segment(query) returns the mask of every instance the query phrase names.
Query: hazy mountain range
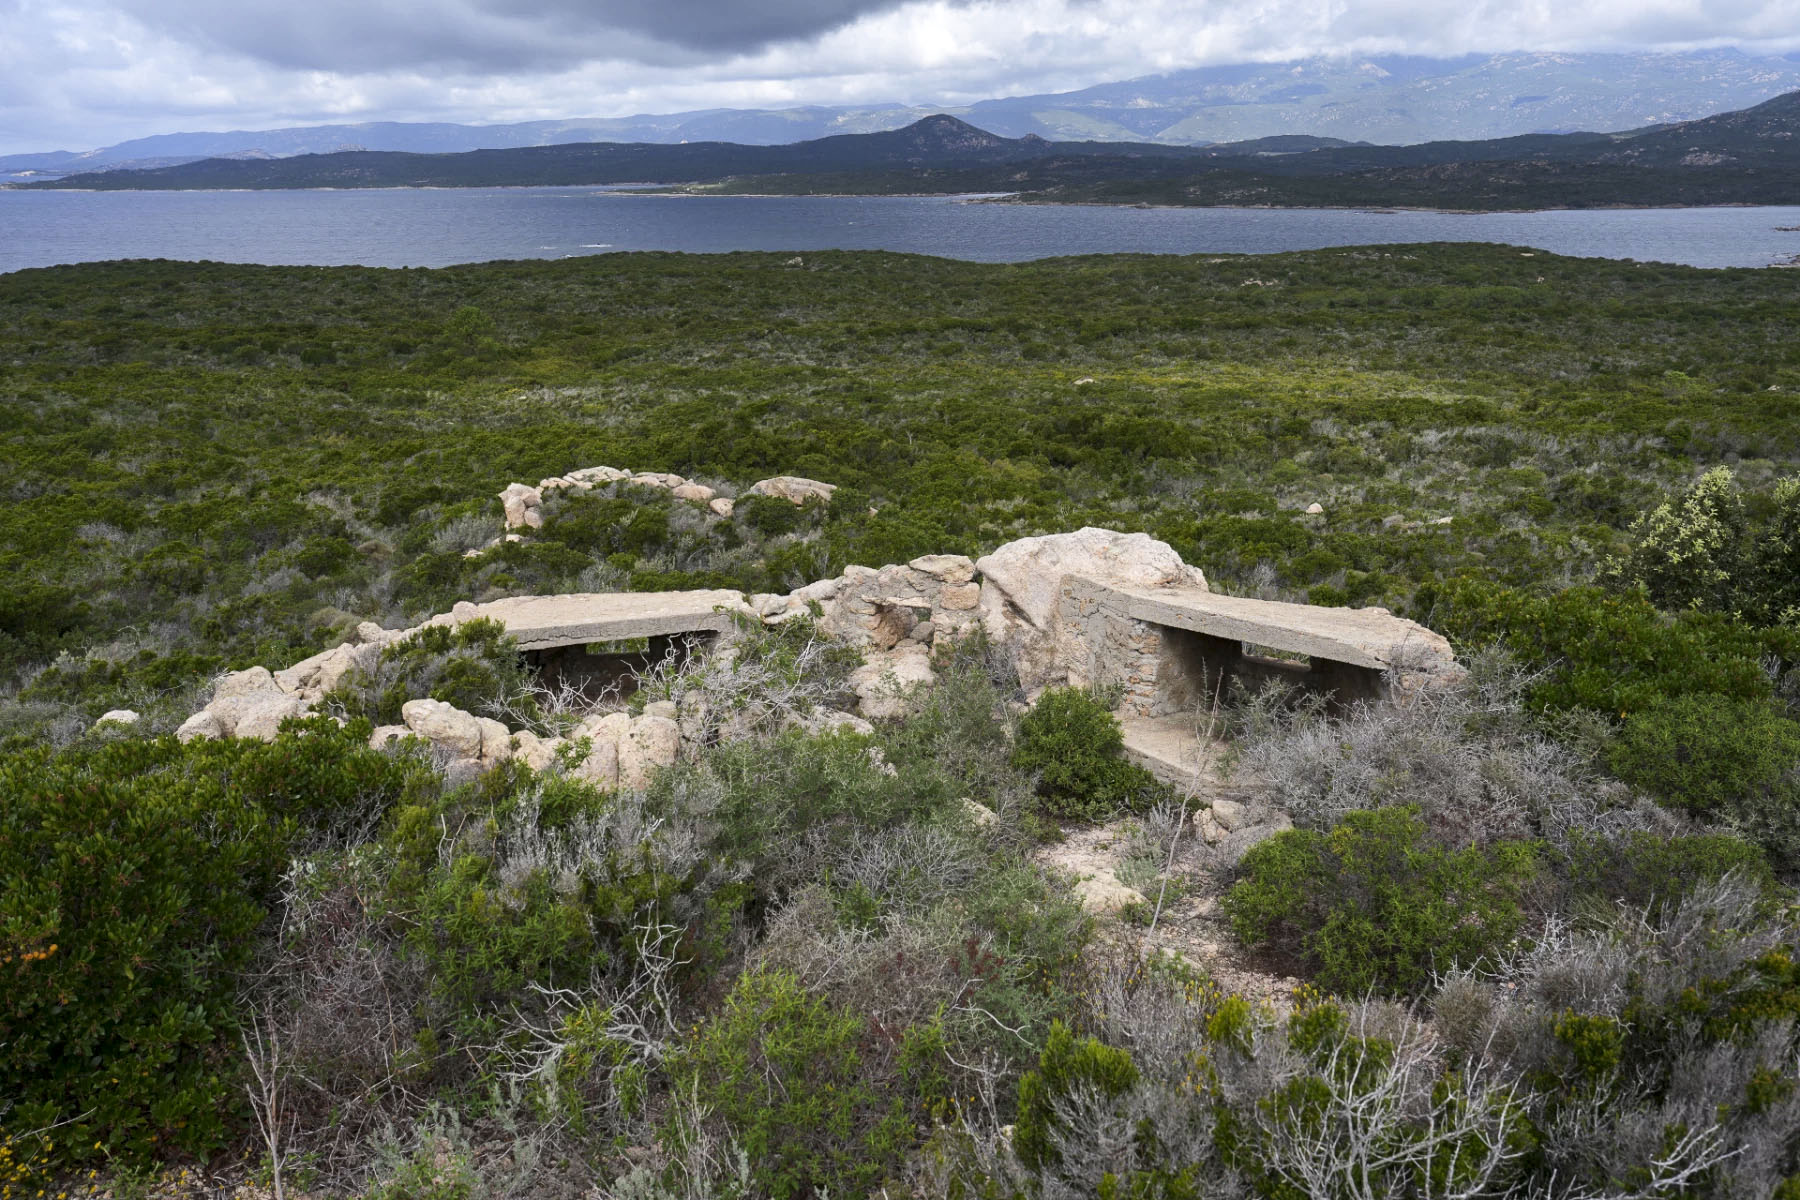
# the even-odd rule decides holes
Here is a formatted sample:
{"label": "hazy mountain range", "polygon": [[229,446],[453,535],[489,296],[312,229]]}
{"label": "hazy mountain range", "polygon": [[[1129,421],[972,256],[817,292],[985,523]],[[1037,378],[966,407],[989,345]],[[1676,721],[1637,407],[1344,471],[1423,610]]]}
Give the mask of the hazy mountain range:
{"label": "hazy mountain range", "polygon": [[721,109],[609,119],[579,119],[484,126],[388,122],[153,136],[90,151],[0,156],[0,176],[165,166],[211,157],[283,157],[357,149],[438,153],[589,142],[673,143],[707,141],[768,145],[901,128],[933,113],[949,113],[1006,138],[1034,135],[1055,140],[1201,145],[1287,134],[1307,134],[1385,144],[1496,138],[1528,133],[1627,129],[1686,120],[1746,107],[1800,86],[1800,55],[1761,58],[1725,50],[1677,54],[1587,54],[1515,53],[1444,59],[1409,57],[1348,58],[1209,67],[1104,84],[1072,92],[989,100],[961,107],[886,105],[755,110]]}

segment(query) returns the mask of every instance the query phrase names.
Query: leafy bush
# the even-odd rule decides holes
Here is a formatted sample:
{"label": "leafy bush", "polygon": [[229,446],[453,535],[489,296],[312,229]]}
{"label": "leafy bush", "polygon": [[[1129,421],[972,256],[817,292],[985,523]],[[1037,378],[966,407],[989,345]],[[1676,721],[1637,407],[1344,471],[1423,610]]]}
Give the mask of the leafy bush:
{"label": "leafy bush", "polygon": [[1597,588],[1577,587],[1547,596],[1471,579],[1459,579],[1427,595],[1433,626],[1474,646],[1501,642],[1527,666],[1547,673],[1529,694],[1533,706],[1540,709],[1589,708],[1617,718],[1675,696],[1712,694],[1738,700],[1767,699],[1774,691],[1764,662],[1800,663],[1800,630],[1753,628],[1728,615],[1689,610],[1667,617],[1640,594],[1613,594]]}
{"label": "leafy bush", "polygon": [[1083,820],[1101,820],[1121,810],[1143,811],[1165,790],[1149,772],[1124,758],[1122,733],[1117,720],[1095,694],[1078,688],[1052,688],[1045,691],[1032,709],[1020,719],[1013,767],[1038,775],[1038,792],[1045,811],[1055,817]]}
{"label": "leafy bush", "polygon": [[1707,472],[1683,494],[1641,516],[1631,527],[1632,546],[1608,567],[1609,578],[1643,587],[1657,606],[1672,610],[1695,608],[1738,614],[1757,624],[1800,625],[1800,476],[1780,480],[1767,496],[1747,497],[1736,489],[1730,468],[1718,467]]}
{"label": "leafy bush", "polygon": [[1800,725],[1767,702],[1735,701],[1722,697],[1682,696],[1632,714],[1609,753],[1610,766],[1622,778],[1672,805],[1704,816],[1725,819],[1786,863],[1800,860]]}
{"label": "leafy bush", "polygon": [[1083,1088],[1090,1088],[1109,1099],[1121,1096],[1138,1082],[1139,1074],[1128,1051],[1106,1045],[1091,1037],[1079,1041],[1060,1021],[1053,1025],[1035,1071],[1027,1073],[1019,1082],[1015,1146],[1020,1160],[1032,1169],[1041,1169],[1059,1157],[1052,1142],[1057,1123],[1056,1102]]}
{"label": "leafy bush", "polygon": [[352,717],[364,717],[377,724],[398,723],[404,703],[419,698],[439,699],[465,711],[485,713],[524,690],[529,676],[514,643],[502,622],[483,618],[452,625],[428,626],[384,648],[372,673],[353,668],[328,697]]}
{"label": "leafy bush", "polygon": [[66,1144],[85,1150],[98,1142],[129,1157],[155,1148],[205,1152],[221,1144],[238,1089],[219,1042],[236,1031],[238,974],[249,962],[300,819],[327,825],[376,813],[403,793],[407,768],[367,748],[367,726],[344,729],[317,719],[264,743],[129,739],[55,754],[37,749],[0,758],[0,948],[0,1092],[18,1104],[5,1120],[30,1128],[67,1120]]}
{"label": "leafy bush", "polygon": [[[530,985],[553,988],[580,984],[628,965],[635,928],[665,913],[674,896],[688,885],[687,863],[671,863],[631,796],[610,796],[566,777],[539,777],[511,763],[440,799],[397,808],[382,842],[390,858],[385,899],[389,923],[401,931],[404,947],[428,972],[435,1024],[458,1037],[476,1037],[498,1013],[531,995]],[[446,830],[463,831],[445,841]]]}
{"label": "leafy bush", "polygon": [[760,903],[777,902],[830,863],[843,861],[878,832],[950,811],[958,796],[948,777],[911,772],[904,776],[883,761],[872,738],[840,730],[815,737],[791,731],[763,742],[747,741],[719,746],[698,763],[680,764],[659,774],[650,785],[648,804],[658,814],[682,812],[703,817],[711,827],[710,853],[721,862],[740,866],[748,875]]}
{"label": "leafy bush", "polygon": [[1609,753],[1610,766],[1625,780],[1648,790],[1670,804],[1705,816],[1724,812],[1743,794],[1776,788],[1800,763],[1800,726],[1765,702],[1731,700],[1721,697],[1682,696],[1632,714]]}
{"label": "leafy bush", "polygon": [[1766,855],[1755,844],[1730,834],[1666,836],[1646,831],[1636,831],[1619,837],[1579,836],[1570,843],[1563,861],[1572,891],[1578,896],[1598,897],[1607,905],[1628,904],[1658,918],[1664,906],[1678,902],[1695,890],[1733,873],[1768,889],[1775,884]]}
{"label": "leafy bush", "polygon": [[1352,995],[1374,987],[1397,993],[1420,992],[1429,982],[1433,970],[1478,961],[1510,940],[1522,928],[1524,895],[1538,872],[1535,854],[1527,843],[1505,843],[1453,852],[1431,844],[1415,809],[1398,808],[1348,814],[1328,833],[1292,829],[1254,847],[1241,862],[1242,877],[1224,899],[1236,935],[1305,967],[1324,987]]}
{"label": "leafy bush", "polygon": [[691,1094],[724,1126],[752,1163],[756,1192],[778,1198],[823,1194],[865,1196],[899,1165],[914,1136],[900,1089],[881,1088],[863,1046],[878,1036],[859,1014],[834,1008],[822,998],[809,995],[793,976],[782,972],[747,972],[737,979],[717,1016],[703,1025],[670,1069],[678,1094]]}

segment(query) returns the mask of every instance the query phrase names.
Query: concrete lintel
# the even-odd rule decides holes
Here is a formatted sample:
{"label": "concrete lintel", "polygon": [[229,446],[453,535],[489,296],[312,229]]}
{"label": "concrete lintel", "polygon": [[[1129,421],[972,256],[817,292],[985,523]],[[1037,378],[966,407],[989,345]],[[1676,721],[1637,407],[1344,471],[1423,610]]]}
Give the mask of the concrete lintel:
{"label": "concrete lintel", "polygon": [[510,598],[472,606],[456,614],[440,614],[426,624],[443,625],[480,617],[503,623],[523,651],[685,633],[722,633],[732,628],[735,614],[754,616],[741,593],[729,590],[698,590],[677,592],[578,594]]}
{"label": "concrete lintel", "polygon": [[1333,608],[1233,597],[1195,588],[1133,588],[1082,580],[1088,594],[1130,617],[1150,623],[1376,670],[1393,667],[1396,653],[1411,648],[1450,662],[1449,646],[1440,635],[1380,608]]}

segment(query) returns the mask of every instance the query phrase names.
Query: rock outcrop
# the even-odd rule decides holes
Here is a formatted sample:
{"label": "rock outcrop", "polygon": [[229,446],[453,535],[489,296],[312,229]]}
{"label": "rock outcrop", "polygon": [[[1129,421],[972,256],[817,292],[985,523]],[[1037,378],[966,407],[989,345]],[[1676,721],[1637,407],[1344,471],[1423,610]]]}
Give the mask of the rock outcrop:
{"label": "rock outcrop", "polygon": [[865,717],[876,720],[902,717],[910,711],[909,695],[933,682],[934,677],[927,648],[919,642],[910,642],[898,648],[866,655],[865,664],[852,673],[850,683],[858,698],[858,708]]}
{"label": "rock outcrop", "polygon": [[1071,574],[1101,582],[1150,587],[1192,587],[1206,589],[1203,572],[1185,563],[1169,545],[1142,533],[1123,534],[1089,526],[1073,533],[1027,538],[1004,545],[973,564],[982,577],[979,594],[980,612],[990,640],[1014,648],[1019,664],[1021,686],[1028,692],[1068,681],[1068,663],[1080,657],[1081,649],[1071,644],[1079,632],[1065,628],[1058,618],[1062,581]]}
{"label": "rock outcrop", "polygon": [[402,717],[407,727],[416,735],[458,757],[480,759],[483,743],[483,730],[477,718],[443,701],[431,699],[415,699],[402,705]]}
{"label": "rock outcrop", "polygon": [[239,737],[273,741],[282,722],[288,718],[306,715],[311,708],[307,699],[284,688],[266,668],[257,666],[223,676],[216,682],[213,697],[202,711],[189,718],[176,732],[182,742],[201,738]]}
{"label": "rock outcrop", "polygon": [[812,500],[828,501],[837,489],[836,485],[802,477],[788,476],[777,476],[755,482],[748,490],[749,494],[776,498],[788,501],[798,507]]}
{"label": "rock outcrop", "polygon": [[507,528],[540,528],[542,524],[542,491],[520,483],[510,483],[499,495]]}

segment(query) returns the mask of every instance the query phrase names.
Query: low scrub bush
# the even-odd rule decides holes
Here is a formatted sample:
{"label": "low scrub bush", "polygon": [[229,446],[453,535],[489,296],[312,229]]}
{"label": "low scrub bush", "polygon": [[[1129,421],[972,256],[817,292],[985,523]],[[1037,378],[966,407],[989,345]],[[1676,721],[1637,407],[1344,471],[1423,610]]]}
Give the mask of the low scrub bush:
{"label": "low scrub bush", "polygon": [[1674,807],[1730,823],[1786,864],[1800,862],[1800,724],[1766,701],[1742,701],[1713,696],[1681,696],[1664,701],[1630,716],[1609,752],[1610,765],[1621,778]]}
{"label": "low scrub bush", "polygon": [[84,1155],[97,1145],[129,1159],[152,1150],[203,1152],[219,1147],[239,1095],[226,1046],[236,1039],[238,974],[250,964],[292,844],[344,824],[363,825],[404,794],[412,776],[406,765],[367,749],[367,725],[342,730],[321,718],[291,728],[273,743],[129,739],[52,754],[37,749],[0,757],[0,975],[0,1092],[17,1106],[3,1117],[9,1127],[30,1129],[68,1121],[61,1143]]}
{"label": "low scrub bush", "polygon": [[698,740],[738,740],[779,731],[794,718],[805,719],[820,709],[846,710],[855,703],[848,677],[863,662],[859,650],[825,636],[810,618],[802,617],[772,627],[752,619],[742,619],[727,648],[665,659],[646,672],[637,694],[646,700],[665,699],[679,704],[695,724]]}
{"label": "low scrub bush", "polygon": [[454,625],[428,626],[384,648],[373,672],[353,668],[327,698],[349,716],[365,718],[377,724],[399,723],[404,703],[425,697],[444,701],[468,712],[491,714],[527,688],[528,672],[502,622],[481,618]]}
{"label": "low scrub bush", "polygon": [[1418,814],[1411,808],[1349,813],[1329,833],[1292,829],[1254,847],[1241,862],[1242,877],[1225,897],[1225,908],[1240,939],[1302,966],[1324,987],[1353,996],[1374,987],[1389,993],[1418,993],[1429,984],[1433,971],[1480,961],[1507,943],[1523,928],[1525,895],[1539,872],[1535,853],[1527,843],[1504,843],[1452,852],[1430,843]]}
{"label": "low scrub bush", "polygon": [[1792,1069],[1800,1044],[1800,930],[1793,908],[1773,901],[1764,885],[1745,872],[1731,872],[1650,913],[1633,905],[1611,910],[1602,923],[1575,929],[1555,922],[1536,943],[1477,972],[1453,972],[1433,1002],[1434,1023],[1462,1065],[1511,1080],[1531,1107],[1537,1173],[1566,1185],[1608,1189],[1627,1179],[1637,1195],[1784,1196],[1800,1185],[1800,1093]]}
{"label": "low scrub bush", "polygon": [[884,831],[951,812],[958,798],[949,776],[912,771],[903,774],[884,760],[872,738],[850,732],[830,732],[816,737],[794,730],[764,741],[745,741],[719,746],[697,763],[679,765],[658,775],[651,783],[647,802],[653,814],[687,814],[709,826],[709,852],[719,861],[741,866],[752,882],[759,904],[782,901],[790,891],[835,864],[844,864]]}
{"label": "low scrub bush", "polygon": [[1605,777],[1588,755],[1548,736],[1523,700],[1534,679],[1504,655],[1482,650],[1468,657],[1468,678],[1412,696],[1404,705],[1358,705],[1345,715],[1330,716],[1312,703],[1282,705],[1270,692],[1239,700],[1229,714],[1236,734],[1232,750],[1240,766],[1274,786],[1276,799],[1301,828],[1325,830],[1352,811],[1390,807],[1416,807],[1434,840],[1453,848],[1538,836],[1558,845],[1580,833],[1641,827],[1655,819],[1654,810]]}
{"label": "low scrub bush", "polygon": [[1020,719],[1013,764],[1016,769],[1037,774],[1038,792],[1044,811],[1054,817],[1076,820],[1100,820],[1123,811],[1144,811],[1166,791],[1146,770],[1125,759],[1120,724],[1097,695],[1079,688],[1051,688],[1045,691],[1034,707]]}
{"label": "low scrub bush", "polygon": [[1089,1037],[1060,1027],[1052,1033],[1037,1067],[1018,1084],[1016,1125],[1009,1138],[984,1121],[938,1141],[934,1195],[1165,1197],[1246,1195],[1354,1200],[1374,1196],[1501,1196],[1515,1193],[1528,1169],[1530,1114],[1508,1087],[1485,1071],[1452,1069],[1425,1023],[1386,1003],[1343,1004],[1303,991],[1286,1021],[1271,1010],[1155,969],[1154,961],[1134,965],[1119,986],[1100,994]]}
{"label": "low scrub bush", "polygon": [[1586,835],[1570,841],[1561,864],[1574,897],[1594,897],[1608,906],[1626,905],[1646,911],[1653,918],[1659,917],[1664,907],[1732,873],[1763,888],[1774,888],[1774,878],[1766,854],[1755,844],[1731,834],[1665,835],[1642,830],[1615,836]]}
{"label": "low scrub bush", "polygon": [[[751,971],[738,978],[718,1015],[701,1027],[670,1068],[678,1094],[692,1093],[749,1157],[755,1192],[781,1200],[814,1195],[866,1196],[898,1167],[915,1134],[903,1093],[891,1069],[876,1074],[869,1049],[883,1040],[859,1014],[838,1008],[801,987],[791,974]],[[692,1135],[678,1129],[671,1134],[676,1140]]]}

